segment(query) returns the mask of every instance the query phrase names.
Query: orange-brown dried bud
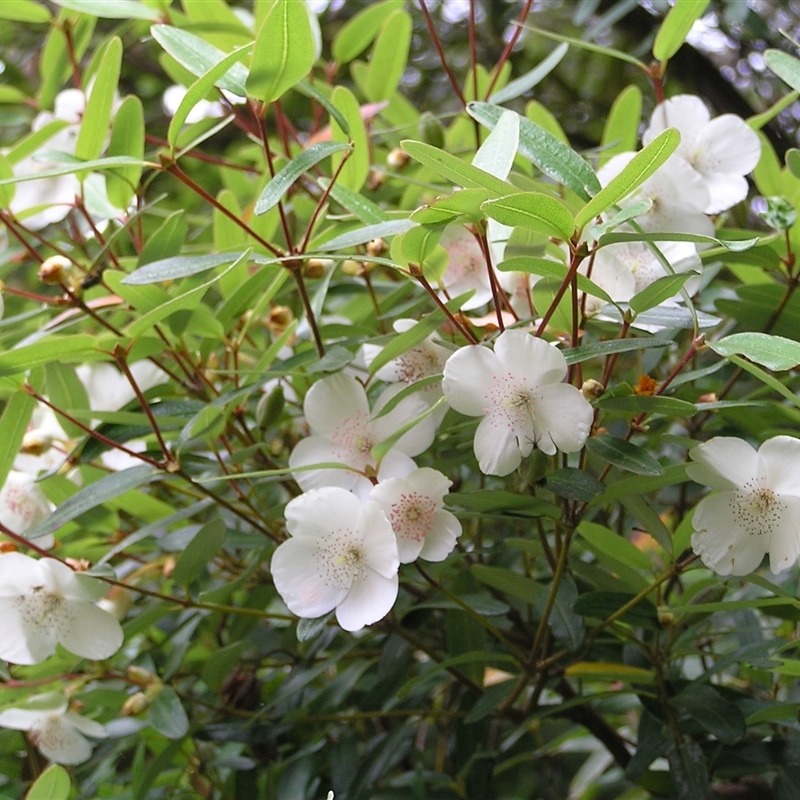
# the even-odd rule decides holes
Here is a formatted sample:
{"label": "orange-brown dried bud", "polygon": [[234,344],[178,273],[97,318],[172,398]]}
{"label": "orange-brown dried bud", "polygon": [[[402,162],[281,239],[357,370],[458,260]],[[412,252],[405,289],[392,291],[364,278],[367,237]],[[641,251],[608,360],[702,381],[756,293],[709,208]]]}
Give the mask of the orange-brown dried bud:
{"label": "orange-brown dried bud", "polygon": [[65,558],[65,563],[72,568],[75,572],[84,572],[88,570],[91,566],[91,562],[87,559],[76,559],[69,557]]}
{"label": "orange-brown dried bud", "polygon": [[637,380],[637,382],[633,389],[634,393],[639,396],[653,396],[658,386],[658,382],[648,375],[640,375]]}
{"label": "orange-brown dried bud", "polygon": [[279,334],[284,332],[294,320],[294,315],[290,307],[281,305],[272,308],[265,322],[266,327],[274,333]]}
{"label": "orange-brown dried bud", "polygon": [[18,549],[16,543],[9,541],[0,541],[0,554],[8,553],[13,552],[17,552]]}
{"label": "orange-brown dried bud", "polygon": [[55,255],[48,258],[41,264],[38,274],[39,280],[43,283],[49,285],[62,285],[68,282],[70,273],[72,269],[72,264],[66,257],[59,255]]}

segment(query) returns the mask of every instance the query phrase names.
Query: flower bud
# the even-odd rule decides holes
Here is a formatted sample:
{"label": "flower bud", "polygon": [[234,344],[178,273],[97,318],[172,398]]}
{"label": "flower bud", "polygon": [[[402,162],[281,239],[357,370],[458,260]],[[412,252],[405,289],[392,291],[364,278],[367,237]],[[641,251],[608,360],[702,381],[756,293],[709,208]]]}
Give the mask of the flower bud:
{"label": "flower bud", "polygon": [[368,175],[367,188],[371,191],[375,191],[387,181],[387,175],[385,171],[379,168],[373,168]]}
{"label": "flower bud", "polygon": [[381,256],[386,253],[388,247],[386,241],[380,237],[369,241],[366,245],[366,251],[369,256]]}
{"label": "flower bud", "polygon": [[126,671],[126,675],[129,680],[134,683],[145,686],[150,684],[157,679],[155,674],[146,668],[135,665],[129,665]]}
{"label": "flower bud", "polygon": [[59,255],[55,255],[48,258],[41,264],[38,274],[39,280],[43,283],[49,285],[62,285],[68,282],[70,272],[72,268],[72,264],[66,257]]}
{"label": "flower bud", "polygon": [[284,332],[294,320],[294,315],[291,309],[286,306],[275,306],[270,312],[268,317],[264,323],[269,330],[278,335]]}
{"label": "flower bud", "polygon": [[410,157],[402,148],[395,148],[388,153],[386,161],[387,166],[393,169],[401,169],[410,161]]}
{"label": "flower bud", "polygon": [[86,572],[91,566],[91,562],[87,559],[78,559],[67,557],[64,562],[76,572]]}
{"label": "flower bud", "polygon": [[311,279],[318,279],[324,276],[327,270],[333,265],[333,261],[329,259],[311,258],[304,262],[303,273],[304,277]]}
{"label": "flower bud", "polygon": [[362,268],[360,262],[353,259],[347,259],[341,262],[341,270],[344,274],[352,276],[358,276],[362,274]]}
{"label": "flower bud", "polygon": [[20,452],[28,455],[39,456],[51,448],[53,441],[52,437],[35,429],[25,433],[23,437],[22,444]]}
{"label": "flower bud", "polygon": [[605,388],[602,383],[594,379],[588,379],[582,384],[581,391],[585,399],[589,401],[596,399],[602,396],[605,391]]}
{"label": "flower bud", "polygon": [[141,692],[137,692],[126,699],[121,709],[122,716],[136,716],[146,711],[150,704],[149,700],[145,694]]}

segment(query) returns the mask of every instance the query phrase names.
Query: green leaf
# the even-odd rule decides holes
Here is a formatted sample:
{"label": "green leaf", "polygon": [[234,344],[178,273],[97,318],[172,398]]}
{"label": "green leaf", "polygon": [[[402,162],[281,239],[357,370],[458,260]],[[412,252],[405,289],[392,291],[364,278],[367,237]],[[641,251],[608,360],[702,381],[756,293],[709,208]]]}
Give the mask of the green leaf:
{"label": "green leaf", "polygon": [[[58,361],[54,361],[45,365],[45,374],[48,398],[55,406],[71,414],[71,412],[88,410],[90,406],[87,391],[81,382],[72,366]],[[85,431],[75,424],[63,417],[59,416],[59,424],[70,437],[79,438],[85,436]]]}
{"label": "green leaf", "polygon": [[566,206],[555,198],[539,192],[520,192],[483,203],[481,208],[489,217],[505,225],[524,228],[555,238],[569,241],[575,230],[575,221]]}
{"label": "green leaf", "polygon": [[229,253],[192,256],[176,256],[149,263],[126,276],[121,283],[128,285],[143,285],[171,281],[203,272],[223,265],[230,264],[241,258],[242,253]]}
{"label": "green leaf", "polygon": [[638,314],[655,307],[676,295],[690,278],[697,275],[693,272],[686,272],[676,274],[666,275],[660,278],[632,297],[629,303],[630,309]]}
{"label": "green leaf", "polygon": [[638,139],[638,128],[641,117],[642,101],[642,93],[638,86],[632,85],[627,87],[617,96],[608,114],[601,141],[602,150],[599,156],[598,165],[602,166],[615,155],[622,152],[636,151]]}
{"label": "green leaf", "polygon": [[148,238],[138,258],[137,267],[141,268],[145,265],[177,256],[182,250],[188,234],[188,224],[185,211],[179,210],[170,214],[163,222]]}
{"label": "green leaf", "polygon": [[189,731],[189,721],[178,695],[171,686],[164,686],[152,702],[148,712],[149,719],[153,727],[160,733],[168,739],[175,740],[182,739]]}
{"label": "green leaf", "polygon": [[332,45],[333,58],[341,65],[349,62],[365,50],[374,39],[388,15],[396,9],[402,8],[405,0],[385,0],[385,2],[373,3],[365,7],[344,24],[334,38]]}
{"label": "green leaf", "polygon": [[628,338],[620,340],[605,341],[562,350],[568,365],[582,362],[591,358],[604,357],[615,353],[628,352],[644,349],[665,347],[669,345],[670,341],[653,338]]}
{"label": "green leaf", "polygon": [[26,534],[29,539],[53,533],[68,522],[114,498],[140,487],[160,474],[160,469],[148,464],[141,464],[109,475],[80,490],[63,503],[44,521]]}
{"label": "green leaf", "polygon": [[[615,614],[625,605],[633,599],[636,595],[614,592],[588,592],[581,595],[576,601],[573,608],[574,612],[584,617],[604,620]],[[630,608],[618,619],[622,622],[637,627],[653,630],[659,627],[657,608],[648,598],[643,598],[635,605]]]}
{"label": "green leaf", "polygon": [[444,225],[456,222],[478,222],[482,219],[481,204],[489,199],[489,192],[484,188],[461,189],[448,196],[437,198],[434,202],[419,208],[410,215],[410,219],[422,225]]}
{"label": "green leaf", "polygon": [[417,161],[430,168],[437,174],[457,185],[466,188],[483,188],[489,191],[492,197],[503,197],[515,192],[515,187],[505,181],[501,180],[445,151],[426,143],[412,140],[402,140],[401,145],[406,153]]}
{"label": "green leaf", "polygon": [[695,683],[688,686],[670,700],[670,705],[682,714],[692,717],[707,731],[724,744],[733,745],[745,736],[748,727],[744,715],[737,705],[725,699],[711,686],[701,683]]}
{"label": "green leaf", "polygon": [[95,17],[113,19],[139,19],[155,21],[163,16],[158,9],[133,0],[53,0],[58,6],[90,15]]}
{"label": "green leaf", "polygon": [[450,507],[461,508],[482,515],[497,513],[509,516],[528,517],[537,517],[544,516],[556,519],[560,518],[561,514],[560,508],[556,505],[541,499],[497,489],[495,490],[481,490],[470,492],[462,492],[446,496],[445,501]]}
{"label": "green leaf", "polygon": [[[625,498],[621,501],[626,511],[638,521],[639,527],[651,536],[667,554],[671,554],[673,550],[672,535],[656,511],[646,497],[642,495],[632,495]],[[661,476],[644,479],[657,480]]]}
{"label": "green leaf", "polygon": [[[519,153],[534,164],[545,174],[576,192],[581,198],[587,201],[601,189],[598,179],[588,163],[570,148],[561,142],[554,136],[528,119],[520,117],[520,132]],[[493,129],[501,115],[506,110],[492,104],[480,102],[472,102],[467,104],[467,112],[480,123],[489,129]]]}
{"label": "green leaf", "polygon": [[656,36],[653,48],[654,59],[664,62],[671,58],[681,47],[693,25],[702,15],[708,5],[708,0],[678,0],[668,12]]}
{"label": "green leaf", "polygon": [[332,159],[331,174],[335,174],[345,157],[346,162],[339,171],[336,185],[343,186],[356,192],[360,190],[368,178],[370,169],[370,149],[371,145],[358,101],[353,93],[344,86],[336,86],[331,97],[331,102],[339,112],[339,117],[344,119],[345,125],[341,125],[335,118],[331,118],[331,141],[351,145],[350,153],[343,153]]}
{"label": "green leaf", "polygon": [[586,443],[587,451],[620,468],[642,475],[664,475],[664,470],[660,463],[643,449],[619,437],[605,434],[589,438]]}
{"label": "green leaf", "polygon": [[568,51],[569,45],[563,41],[546,57],[535,67],[523,75],[507,84],[504,88],[493,93],[489,98],[489,102],[496,105],[501,105],[526,93],[544,79],[561,61]]}
{"label": "green leaf", "polygon": [[7,402],[0,418],[0,441],[4,442],[0,452],[0,488],[4,485],[9,472],[19,451],[33,412],[37,405],[35,398],[22,390],[13,393]]}
{"label": "green leaf", "polygon": [[[361,222],[368,225],[388,221],[390,218],[382,208],[358,193],[337,183],[331,188],[329,196],[351,213]],[[331,185],[329,179],[322,178],[317,181],[324,189]]]}
{"label": "green leaf", "polygon": [[226,528],[224,522],[218,517],[205,524],[189,542],[183,550],[176,563],[172,578],[177,584],[188,587],[190,583],[203,574],[206,566],[216,555],[223,546],[226,536]]}
{"label": "green leaf", "polygon": [[674,128],[667,128],[631,159],[629,163],[578,212],[575,219],[575,225],[580,228],[610,208],[633,191],[655,172],[675,151],[680,143],[680,133]]}
{"label": "green leaf", "polygon": [[[604,526],[584,520],[577,527],[577,533],[590,544],[593,549],[601,552],[624,564],[643,570],[650,571],[652,567],[649,557],[624,537]],[[615,607],[618,607],[626,601],[624,601]],[[653,607],[653,617],[656,611]]]}
{"label": "green leaf", "polygon": [[174,151],[183,126],[191,111],[227,73],[232,66],[239,62],[253,45],[249,44],[238,48],[225,56],[192,84],[187,90],[172,118],[168,129],[167,140]]}
{"label": "green leaf", "polygon": [[320,142],[309,147],[296,156],[272,178],[260,195],[255,205],[254,214],[260,215],[265,213],[278,204],[283,196],[296,180],[314,166],[332,154],[346,150],[352,150],[352,145],[335,142]]}
{"label": "green leaf", "polygon": [[648,66],[635,57],[623,51],[599,45],[593,42],[575,38],[545,30],[529,24],[526,24],[525,28],[551,40],[567,43],[579,49],[599,54],[629,63],[639,68],[644,74],[648,74]]}
{"label": "green leaf", "polygon": [[400,256],[397,260],[401,261],[406,264],[412,263],[420,266],[425,265],[437,250],[439,241],[443,232],[443,228],[430,228],[426,226],[415,226],[398,237],[395,241],[399,240]]}
{"label": "green leaf", "polygon": [[412,17],[403,9],[397,9],[386,16],[374,42],[363,86],[363,90],[369,102],[379,102],[390,99],[397,89],[407,64],[412,32]]}
{"label": "green leaf", "polygon": [[[531,256],[516,256],[500,262],[497,266],[498,271],[505,272],[520,272],[542,276],[557,278],[562,281],[566,278],[568,271],[566,264],[550,259]],[[602,299],[609,304],[613,304],[613,300],[603,289],[583,275],[576,274],[578,288],[582,291]]]}
{"label": "green leaf", "polygon": [[32,0],[14,0],[14,2],[8,2],[0,4],[0,19],[36,24],[46,24],[50,21],[52,17],[49,10],[44,6],[39,3]]}
{"label": "green leaf", "polygon": [[25,796],[25,800],[68,800],[72,787],[69,774],[63,766],[56,764],[51,764],[36,780]]}
{"label": "green leaf", "polygon": [[588,473],[580,469],[569,467],[565,467],[547,473],[546,488],[558,496],[579,500],[583,502],[589,502],[602,493],[605,488],[604,484]]}
{"label": "green leaf", "polygon": [[745,332],[727,336],[717,342],[708,342],[708,346],[718,354],[727,357],[735,354],[743,356],[773,371],[781,371],[791,369],[800,364],[800,343],[783,337],[755,332]]}
{"label": "green leaf", "polygon": [[[129,157],[141,162],[144,156],[144,142],[145,132],[143,107],[140,99],[132,94],[123,100],[114,117],[108,151],[110,157]],[[118,208],[124,209],[129,206],[133,198],[142,173],[142,165],[141,163],[108,170],[106,176],[106,188],[109,200]]]}
{"label": "green leaf", "polygon": [[669,772],[674,784],[676,792],[674,796],[686,800],[709,800],[709,779],[705,756],[699,745],[692,739],[688,737],[683,737],[682,741],[675,741],[667,751],[667,757],[669,764]]}
{"label": "green leaf", "polygon": [[[16,192],[15,186],[12,184],[0,187],[0,206],[7,208],[10,207]],[[5,154],[0,153],[0,179],[13,180],[14,176],[13,168]]]}
{"label": "green leaf", "polygon": [[46,364],[52,361],[65,360],[69,363],[75,363],[93,357],[98,357],[97,344],[96,338],[87,334],[77,334],[69,336],[46,336],[32,344],[22,346],[0,353],[0,376],[14,375],[26,372],[34,367]]}
{"label": "green leaf", "polygon": [[532,579],[506,568],[482,565],[478,564],[471,567],[470,572],[478,581],[505,594],[522,600],[530,605],[535,606],[542,586]]}
{"label": "green leaf", "polygon": [[603,493],[592,506],[606,505],[633,495],[638,495],[658,490],[664,487],[682,483],[687,480],[685,464],[673,464],[665,467],[663,476],[636,476],[622,479],[608,485]]}
{"label": "green leaf", "polygon": [[316,44],[306,3],[293,0],[272,0],[256,37],[252,61],[246,84],[248,92],[266,104],[276,101],[288,90],[308,75],[317,57]]}
{"label": "green leaf", "polygon": [[[168,25],[155,25],[150,28],[152,36],[168,54],[195,76],[202,77],[216,64],[225,57],[225,53],[194,34]],[[247,68],[237,62],[230,69],[227,74],[219,78],[216,85],[241,97],[246,97],[245,83],[248,77]]]}
{"label": "green leaf", "polygon": [[80,159],[90,161],[99,158],[107,139],[112,108],[118,86],[122,57],[122,41],[116,36],[109,40],[101,56],[102,69],[98,71],[88,98],[75,145],[75,156]]}
{"label": "green leaf", "polygon": [[49,154],[57,155],[64,162],[66,166],[57,167],[33,174],[29,174],[0,180],[0,186],[8,185],[47,178],[56,177],[76,173],[82,170],[106,170],[129,166],[141,166],[154,167],[152,163],[138,159],[121,156],[103,158],[90,161],[82,161],[61,153],[55,154],[48,150]]}
{"label": "green leaf", "polygon": [[603,409],[635,414],[639,413],[654,414],[661,414],[667,416],[686,417],[691,416],[697,411],[694,403],[671,397],[658,396],[634,395],[600,398],[596,404]]}
{"label": "green leaf", "polygon": [[419,321],[407,330],[395,336],[375,357],[370,363],[368,369],[370,374],[374,375],[383,366],[417,345],[437,329],[442,320],[441,315],[432,314]]}
{"label": "green leaf", "polygon": [[414,227],[415,223],[407,219],[393,219],[373,224],[344,233],[325,242],[314,249],[322,253],[345,249],[364,244],[376,238],[385,238],[402,233]]}
{"label": "green leaf", "polygon": [[[573,611],[578,595],[577,587],[569,575],[564,575],[557,588],[555,600],[548,618],[548,624],[556,639],[570,651],[576,651],[583,640],[584,626],[582,618]],[[543,585],[538,585],[537,596],[534,606],[540,616],[544,615],[551,587]]]}
{"label": "green leaf", "polygon": [[127,334],[135,338],[143,334],[159,322],[179,310],[192,310],[199,305],[206,291],[227,272],[236,268],[239,264],[247,263],[251,255],[251,251],[249,250],[241,254],[239,258],[223,272],[216,275],[204,283],[174,297],[134,320],[127,328]]}
{"label": "green leaf", "polygon": [[723,247],[732,252],[742,252],[751,248],[759,243],[761,237],[756,237],[745,239],[720,239],[699,234],[672,232],[638,233],[612,232],[603,235],[599,241],[600,246],[624,242],[644,242],[677,241],[718,246]]}

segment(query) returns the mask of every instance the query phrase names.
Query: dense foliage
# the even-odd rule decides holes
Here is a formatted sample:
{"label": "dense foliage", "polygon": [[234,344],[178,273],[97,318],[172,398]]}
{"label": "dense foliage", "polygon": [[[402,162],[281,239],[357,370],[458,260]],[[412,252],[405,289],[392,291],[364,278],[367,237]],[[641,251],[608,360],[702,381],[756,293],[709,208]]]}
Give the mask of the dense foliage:
{"label": "dense foliage", "polygon": [[[587,33],[598,3],[581,3],[587,35],[545,29],[529,3],[507,4],[508,26],[474,2],[449,12],[467,31],[466,47],[450,47],[438,34],[448,4],[390,0],[366,5],[347,19],[302,0],[260,0],[243,7],[216,0],[20,0],[0,4],[5,49],[27,56],[5,68],[0,185],[4,317],[0,323],[0,798],[280,798],[601,798],[795,797],[800,779],[798,559],[800,555],[800,298],[799,152],[777,153],[762,131],[798,98],[800,62],[786,51],[767,50],[763,62],[792,89],[747,120],[669,83],[670,65],[708,4],[679,0],[659,22],[644,54],[597,44]],[[593,86],[593,102],[608,112],[576,132],[577,109],[555,112],[531,97],[559,96],[576,62],[588,55],[615,80]]]}

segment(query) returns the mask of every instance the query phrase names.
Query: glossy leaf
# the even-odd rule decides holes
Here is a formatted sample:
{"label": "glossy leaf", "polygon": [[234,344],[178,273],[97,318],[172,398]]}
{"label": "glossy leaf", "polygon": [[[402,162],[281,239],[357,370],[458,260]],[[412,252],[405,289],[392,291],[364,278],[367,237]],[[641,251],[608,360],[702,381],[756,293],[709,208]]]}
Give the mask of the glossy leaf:
{"label": "glossy leaf", "polygon": [[9,350],[0,354],[0,376],[20,374],[34,367],[46,364],[52,361],[64,360],[68,363],[77,363],[97,354],[97,342],[94,336],[85,334],[59,336],[55,335],[47,336],[36,342]]}
{"label": "glossy leaf", "polygon": [[160,19],[162,15],[157,9],[135,0],[53,0],[58,6],[96,17],[112,19],[138,19],[154,21]]}
{"label": "glossy leaf", "polygon": [[32,415],[37,405],[37,401],[26,392],[20,390],[13,393],[7,402],[0,418],[0,440],[5,444],[0,451],[0,488],[4,485],[9,472],[18,453]]}
{"label": "glossy leaf", "polygon": [[370,102],[378,102],[390,99],[397,89],[407,64],[412,32],[412,20],[408,12],[401,8],[391,12],[385,17],[373,46],[363,86],[364,93]]}
{"label": "glossy leaf", "polygon": [[466,221],[477,222],[482,219],[481,204],[490,198],[488,190],[480,188],[459,190],[451,195],[439,198],[428,205],[419,208],[411,214],[410,219],[417,223],[424,225],[444,225],[459,221]]}
{"label": "glossy leaf", "polygon": [[[585,160],[547,131],[526,118],[520,118],[519,153],[532,162],[545,174],[576,192],[582,198],[588,201],[590,197],[600,191],[601,187],[594,172]],[[467,113],[487,128],[492,129],[505,109],[488,103],[472,102],[467,105]]]}
{"label": "glossy leaf", "polygon": [[50,764],[39,776],[31,786],[25,796],[25,800],[68,800],[72,787],[69,774],[65,768],[58,764]]}
{"label": "glossy leaf", "polygon": [[569,241],[575,229],[575,221],[566,206],[555,198],[539,192],[521,192],[493,200],[486,201],[481,207],[488,216],[505,225],[522,227],[544,235]]}
{"label": "glossy leaf", "polygon": [[617,97],[611,107],[603,132],[601,143],[601,150],[598,161],[600,167],[615,155],[622,152],[636,151],[638,139],[638,128],[641,117],[642,101],[642,93],[638,86],[632,85],[625,88]]}
{"label": "glossy leaf", "polygon": [[[574,606],[574,612],[584,617],[604,620],[618,613],[620,609],[634,599],[634,595],[615,592],[586,592],[579,597]],[[628,609],[617,619],[626,624],[651,630],[659,628],[657,609],[651,600],[644,598]]]}
{"label": "glossy leaf", "polygon": [[578,534],[595,549],[610,556],[623,564],[629,565],[638,569],[649,571],[651,567],[650,558],[635,546],[623,536],[602,525],[584,520],[577,527]]}
{"label": "glossy leaf", "polygon": [[568,364],[579,363],[593,358],[606,357],[611,354],[653,348],[660,348],[668,346],[671,342],[654,338],[628,338],[621,340],[614,340],[599,342],[568,349],[562,351]]}
{"label": "glossy leaf", "polygon": [[80,159],[90,161],[98,158],[103,150],[108,134],[112,108],[116,94],[122,61],[122,41],[117,37],[112,37],[106,46],[101,56],[102,68],[97,73],[87,101],[75,147],[75,156]]}
{"label": "glossy leaf", "polygon": [[547,473],[546,488],[558,496],[585,502],[589,502],[602,493],[604,489],[604,484],[585,471],[572,467],[564,467]]}
{"label": "glossy leaf", "polygon": [[334,58],[338,63],[343,64],[351,61],[368,47],[374,39],[388,15],[397,8],[402,8],[404,4],[403,0],[384,0],[384,2],[370,4],[361,10],[345,23],[335,36],[332,46],[332,53]]}
{"label": "glossy leaf", "polygon": [[148,717],[153,727],[167,739],[176,740],[182,739],[189,731],[189,721],[180,699],[174,689],[170,686],[164,686],[157,695],[149,707]]}
{"label": "glossy leaf", "polygon": [[629,163],[577,213],[575,220],[576,227],[581,228],[587,223],[610,208],[633,191],[662,166],[677,148],[680,143],[680,135],[675,128],[667,128],[632,158]]}
{"label": "glossy leaf", "polygon": [[279,99],[288,90],[309,74],[317,56],[315,39],[306,5],[292,0],[272,0],[256,37],[252,61],[246,84],[248,92],[266,104]]}
{"label": "glossy leaf", "polygon": [[[56,361],[45,364],[45,373],[48,398],[56,407],[68,412],[88,410],[90,406],[87,391],[81,382],[72,366]],[[74,423],[63,417],[59,417],[59,423],[68,436],[79,437],[85,435],[85,431]]]}
{"label": "glossy leaf", "polygon": [[747,726],[744,715],[737,705],[725,699],[713,688],[707,684],[695,683],[689,685],[671,699],[670,704],[682,714],[692,717],[717,739],[724,744],[733,745],[746,735]]}
{"label": "glossy leaf", "polygon": [[265,213],[278,204],[291,186],[304,174],[314,166],[333,154],[346,150],[352,149],[349,144],[334,142],[320,142],[309,147],[296,156],[272,178],[260,195],[255,205],[254,214],[260,215]]}
{"label": "glossy leaf", "polygon": [[[141,162],[144,156],[145,123],[142,101],[134,95],[129,95],[121,103],[114,116],[108,150],[108,156],[113,157],[121,156],[129,157]],[[130,205],[133,198],[142,173],[142,164],[138,163],[115,169],[111,169],[106,172],[106,188],[109,199],[118,208],[125,209]]]}
{"label": "glossy leaf", "polygon": [[748,332],[729,335],[716,342],[708,342],[709,347],[722,356],[741,355],[773,371],[789,370],[800,364],[800,343],[783,337],[756,332]]}
{"label": "glossy leaf", "polygon": [[524,94],[538,84],[556,68],[567,52],[570,45],[562,42],[533,69],[516,79],[510,82],[506,86],[492,94],[489,98],[489,103],[501,105]]}
{"label": "glossy leaf", "polygon": [[677,398],[660,396],[634,395],[602,398],[597,402],[601,408],[628,413],[656,413],[671,416],[685,417],[693,415],[696,409],[694,404]]}
{"label": "glossy leaf", "polygon": [[[567,265],[554,260],[532,256],[516,256],[500,262],[497,266],[499,272],[521,272],[540,276],[557,278],[562,280],[566,278],[568,271]],[[582,291],[604,300],[608,303],[613,303],[611,297],[601,288],[582,274],[577,274],[577,280],[578,288]]]}
{"label": "glossy leaf", "polygon": [[588,451],[611,464],[625,470],[643,475],[664,475],[664,468],[647,451],[621,438],[607,434],[591,437],[587,440],[586,445]]}
{"label": "glossy leaf", "polygon": [[390,237],[406,231],[415,226],[415,223],[407,219],[393,219],[366,226],[337,236],[323,243],[316,249],[322,252],[341,250],[364,244],[374,239]]}
{"label": "glossy leaf", "polygon": [[630,299],[629,304],[632,311],[639,313],[646,311],[677,295],[689,279],[697,275],[692,272],[685,272],[676,274],[666,275],[658,279]]}
{"label": "glossy leaf", "polygon": [[120,167],[153,166],[150,162],[124,156],[117,156],[85,161],[78,160],[73,157],[63,158],[65,165],[46,170],[35,174],[29,174],[0,180],[0,186],[22,183],[29,181],[62,176],[76,173],[82,170],[114,170]]}
{"label": "glossy leaf", "polygon": [[126,276],[121,282],[127,285],[143,285],[175,280],[204,272],[226,264],[230,264],[241,258],[242,253],[211,253],[206,255],[192,256],[176,256],[149,263]]}
{"label": "glossy leaf", "polygon": [[175,565],[173,578],[178,585],[187,586],[204,572],[206,566],[216,555],[223,546],[226,535],[226,528],[224,523],[220,518],[215,518],[204,524],[183,550]]}
{"label": "glossy leaf", "polygon": [[[345,122],[344,127],[333,118],[331,122],[331,141],[349,145],[351,149],[339,153],[332,158],[331,167],[331,175],[338,173],[337,184],[357,192],[365,185],[370,169],[370,143],[358,101],[351,91],[343,86],[337,86],[331,96],[331,101]],[[345,158],[346,161],[339,171],[339,167]]]}
{"label": "glossy leaf", "polygon": [[671,58],[681,47],[693,25],[702,15],[708,5],[708,0],[678,0],[668,12],[656,36],[653,48],[654,59],[664,62]]}
{"label": "glossy leaf", "polygon": [[7,2],[0,5],[0,19],[33,24],[47,24],[51,19],[50,11],[44,6],[33,0],[14,0],[14,2]]}

